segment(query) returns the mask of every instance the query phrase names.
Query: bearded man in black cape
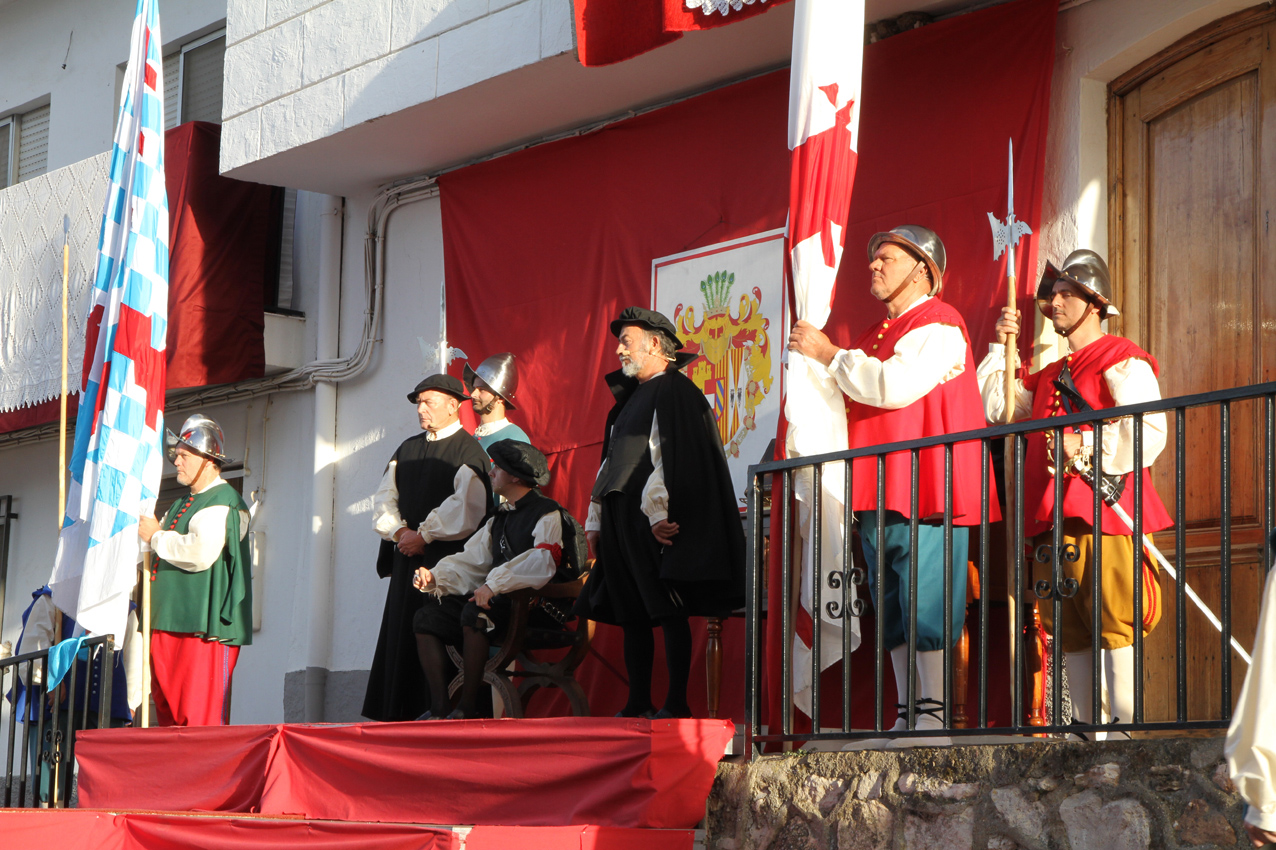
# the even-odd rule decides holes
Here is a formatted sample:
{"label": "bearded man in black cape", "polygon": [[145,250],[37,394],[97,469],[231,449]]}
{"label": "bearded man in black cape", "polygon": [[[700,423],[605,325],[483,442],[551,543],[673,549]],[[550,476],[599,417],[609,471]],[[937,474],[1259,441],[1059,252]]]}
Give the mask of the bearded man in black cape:
{"label": "bearded man in black cape", "polygon": [[[609,327],[617,340],[621,369],[605,378],[617,402],[608,417],[602,462],[592,494],[586,535],[597,561],[576,610],[583,617],[622,626],[630,696],[618,716],[690,717],[687,692],[691,655],[689,616],[723,616],[744,602],[744,535],[721,438],[703,391],[678,370],[692,359],[676,353],[683,347],[671,322],[659,312],[630,306]],[[655,626],[662,627],[670,687],[663,707],[657,712],[650,698]]]}
{"label": "bearded man in black cape", "polygon": [[390,579],[379,637],[361,713],[370,719],[385,721],[415,720],[430,703],[426,681],[418,659],[413,620],[426,598],[412,587],[417,568],[434,566],[442,557],[463,551],[467,539],[485,524],[493,508],[488,457],[476,439],[463,430],[458,418],[459,404],[468,398],[459,378],[438,374],[422,380],[407,397],[416,407],[422,433],[403,441],[388,464],[373,503],[373,526],[382,541],[377,562],[378,576]]}

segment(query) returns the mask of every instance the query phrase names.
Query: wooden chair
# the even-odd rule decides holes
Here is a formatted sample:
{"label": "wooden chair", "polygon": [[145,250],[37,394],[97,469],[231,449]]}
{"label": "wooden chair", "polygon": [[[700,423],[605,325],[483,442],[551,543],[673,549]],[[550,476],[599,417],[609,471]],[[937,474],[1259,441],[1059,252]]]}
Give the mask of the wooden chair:
{"label": "wooden chair", "polygon": [[[578,617],[575,629],[560,630],[539,628],[528,625],[530,612],[540,599],[556,600],[560,609],[567,610],[583,590],[588,573],[574,581],[549,584],[537,590],[522,590],[505,595],[511,602],[511,617],[504,639],[485,666],[483,679],[501,699],[506,716],[520,718],[524,716],[525,705],[535,691],[542,687],[559,687],[567,697],[574,716],[590,716],[588,700],[574,673],[588,653],[596,624]],[[448,645],[448,652],[459,672],[449,685],[449,695],[454,696],[460,689],[464,679],[462,655],[456,648]],[[540,660],[528,655],[529,651],[567,649],[562,657],[552,661]]]}

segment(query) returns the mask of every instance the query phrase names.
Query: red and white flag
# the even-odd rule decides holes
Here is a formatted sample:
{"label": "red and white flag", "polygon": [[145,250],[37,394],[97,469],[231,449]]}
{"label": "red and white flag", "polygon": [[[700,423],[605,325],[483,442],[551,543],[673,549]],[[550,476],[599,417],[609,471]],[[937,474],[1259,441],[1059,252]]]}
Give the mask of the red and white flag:
{"label": "red and white flag", "polygon": [[[792,150],[788,246],[792,276],[794,317],[823,328],[831,312],[856,166],[864,33],[864,0],[796,0],[790,85],[789,146]],[[823,365],[790,351],[785,377],[785,453],[792,458],[845,450],[849,446],[843,395]],[[793,648],[794,704],[811,716],[810,699],[811,676],[813,554],[814,533],[811,528],[813,477],[808,474],[794,482],[802,544],[800,606]],[[828,574],[843,571],[843,521],[844,465],[826,464],[822,475],[821,582],[823,597],[841,604],[841,592],[828,584]],[[821,625],[821,671],[842,658],[842,623],[850,622],[854,631],[852,648],[859,644],[858,620],[828,619],[827,613]]]}

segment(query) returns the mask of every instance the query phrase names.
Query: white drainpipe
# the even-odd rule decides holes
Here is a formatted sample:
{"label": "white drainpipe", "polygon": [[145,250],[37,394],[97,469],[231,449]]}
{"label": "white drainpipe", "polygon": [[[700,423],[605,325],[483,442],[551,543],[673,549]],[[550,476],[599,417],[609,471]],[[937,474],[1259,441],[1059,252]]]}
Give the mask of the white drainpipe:
{"label": "white drainpipe", "polygon": [[[324,710],[327,678],[332,658],[332,637],[334,565],[332,550],[335,514],[334,487],[336,457],[337,389],[335,383],[319,382],[314,385],[314,425],[312,514],[308,556],[309,610],[304,715],[305,722],[321,722],[326,718]],[[317,361],[332,361],[338,359],[343,225],[343,198],[323,195],[320,223],[317,320]]]}

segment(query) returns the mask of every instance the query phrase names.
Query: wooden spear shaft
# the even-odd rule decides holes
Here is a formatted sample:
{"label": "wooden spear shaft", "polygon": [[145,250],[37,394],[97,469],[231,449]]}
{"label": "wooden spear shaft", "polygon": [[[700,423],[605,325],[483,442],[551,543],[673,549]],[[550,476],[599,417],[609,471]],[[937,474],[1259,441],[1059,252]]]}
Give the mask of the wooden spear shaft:
{"label": "wooden spear shaft", "polygon": [[149,711],[151,696],[151,580],[153,558],[153,553],[148,550],[143,554],[142,587],[141,595],[142,633],[142,696],[140,708],[141,716],[141,728],[149,728]]}
{"label": "wooden spear shaft", "polygon": [[68,314],[69,308],[69,245],[67,237],[68,222],[64,218],[64,238],[62,280],[61,325],[62,336],[61,355],[60,421],[59,430],[59,494],[57,524],[60,533],[66,508],[66,443],[67,421],[68,384],[69,332]]}
{"label": "wooden spear shaft", "polygon": [[[1004,450],[1005,509],[1004,516],[1006,527],[1006,581],[1008,608],[1009,641],[1009,659],[1011,667],[1012,707],[1014,704],[1015,670],[1019,629],[1019,612],[1016,601],[1015,570],[1017,556],[1015,534],[1015,518],[1017,514],[1015,463],[1015,437],[1006,437]],[[1005,343],[1005,363],[1003,397],[1004,401],[1003,424],[1010,424],[1013,420],[1016,401],[1015,368],[1017,348],[1017,334],[1008,334]],[[1007,306],[1013,312],[1017,307],[1016,277],[1014,273],[1014,249],[1011,245],[1008,260],[1008,287]]]}

